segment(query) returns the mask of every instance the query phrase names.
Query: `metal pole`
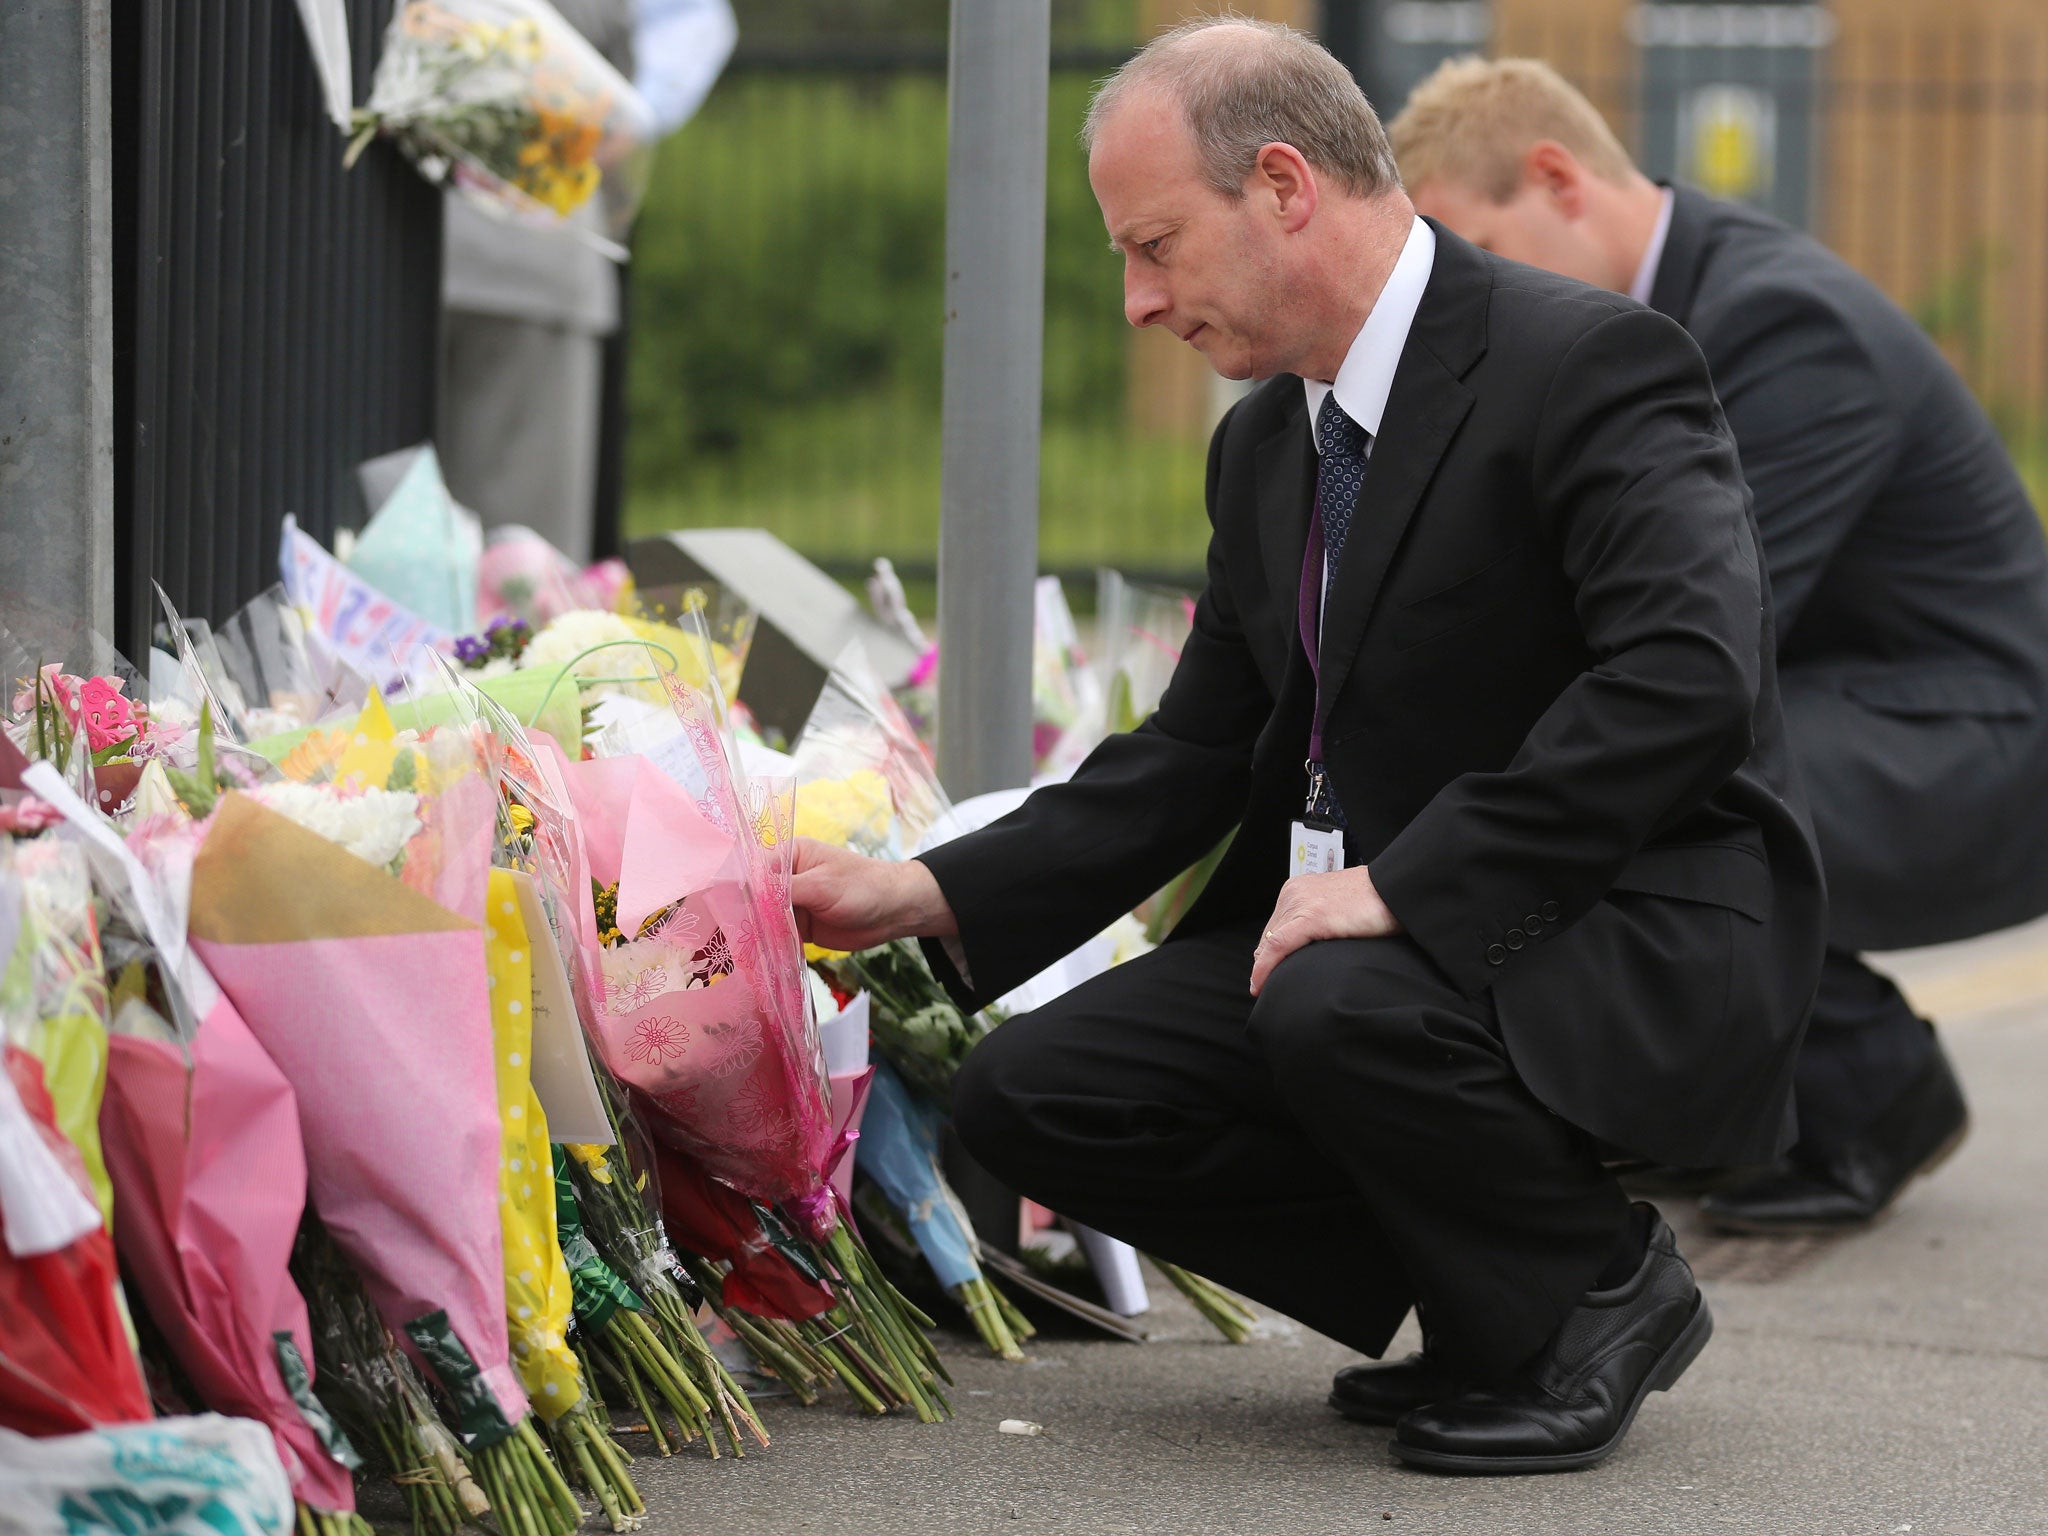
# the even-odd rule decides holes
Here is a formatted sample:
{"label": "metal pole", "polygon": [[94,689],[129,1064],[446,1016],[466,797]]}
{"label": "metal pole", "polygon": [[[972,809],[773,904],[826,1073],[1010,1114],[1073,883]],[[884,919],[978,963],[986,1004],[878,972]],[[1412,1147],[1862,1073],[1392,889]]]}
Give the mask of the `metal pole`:
{"label": "metal pole", "polygon": [[951,12],[939,598],[940,672],[937,754],[941,778],[954,799],[1027,783],[1031,768],[1031,661],[1039,486],[1050,0],[953,0]]}
{"label": "metal pole", "polygon": [[0,219],[0,622],[27,609],[111,636],[113,627],[113,513],[111,143],[108,0],[9,0],[0,20],[0,164],[6,165],[6,212]]}

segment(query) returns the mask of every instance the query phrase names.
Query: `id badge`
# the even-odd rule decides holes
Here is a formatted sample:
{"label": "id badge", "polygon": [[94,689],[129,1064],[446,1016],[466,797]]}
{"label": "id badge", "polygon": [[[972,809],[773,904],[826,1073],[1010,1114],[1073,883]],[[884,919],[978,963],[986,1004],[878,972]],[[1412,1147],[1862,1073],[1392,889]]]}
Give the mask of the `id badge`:
{"label": "id badge", "polygon": [[1295,820],[1291,825],[1291,841],[1288,876],[1342,871],[1345,866],[1344,833],[1335,823],[1312,817]]}

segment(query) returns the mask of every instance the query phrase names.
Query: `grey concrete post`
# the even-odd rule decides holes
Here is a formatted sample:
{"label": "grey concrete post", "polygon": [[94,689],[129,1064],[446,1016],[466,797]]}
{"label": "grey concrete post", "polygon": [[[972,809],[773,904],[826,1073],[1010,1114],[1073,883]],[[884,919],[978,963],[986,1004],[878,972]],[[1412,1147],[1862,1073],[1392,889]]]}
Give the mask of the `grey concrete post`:
{"label": "grey concrete post", "polygon": [[939,605],[940,672],[937,751],[942,781],[955,799],[1024,783],[1030,778],[1032,587],[1036,575],[1043,325],[1045,190],[1050,38],[1049,0],[953,0],[951,14]]}
{"label": "grey concrete post", "polygon": [[28,602],[111,635],[113,626],[113,516],[111,142],[109,103],[109,0],[8,0],[0,9],[0,623],[11,609]]}

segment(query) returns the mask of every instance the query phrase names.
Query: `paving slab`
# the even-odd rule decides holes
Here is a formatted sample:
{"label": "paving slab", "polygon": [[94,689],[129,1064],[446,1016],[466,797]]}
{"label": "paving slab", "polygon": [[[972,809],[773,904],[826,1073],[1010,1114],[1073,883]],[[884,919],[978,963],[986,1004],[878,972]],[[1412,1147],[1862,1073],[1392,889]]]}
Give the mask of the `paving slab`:
{"label": "paving slab", "polygon": [[[1868,1234],[1785,1252],[1759,1240],[1717,1245],[1697,1231],[1685,1202],[1666,1203],[1687,1247],[1700,1254],[1718,1324],[1713,1342],[1673,1393],[1651,1398],[1623,1450],[1595,1470],[1541,1478],[1452,1480],[1405,1470],[1388,1458],[1385,1433],[1340,1422],[1322,1402],[1331,1372],[1356,1358],[1335,1343],[1281,1322],[1248,1346],[1227,1346],[1161,1285],[1145,1346],[1067,1337],[1036,1345],[1023,1366],[978,1358],[963,1339],[949,1343],[959,1416],[945,1425],[865,1420],[838,1406],[767,1405],[773,1447],[737,1463],[690,1456],[636,1464],[654,1533],[829,1532],[852,1536],[1102,1533],[1343,1536],[1347,1533],[1616,1533],[1768,1533],[1772,1536],[2031,1536],[2048,1532],[2048,928],[1962,956],[1900,957],[1915,998],[1960,1000],[1942,1021],[1975,1108],[1975,1132],[1954,1159]],[[1000,1434],[1006,1417],[1042,1423],[1041,1438]]]}

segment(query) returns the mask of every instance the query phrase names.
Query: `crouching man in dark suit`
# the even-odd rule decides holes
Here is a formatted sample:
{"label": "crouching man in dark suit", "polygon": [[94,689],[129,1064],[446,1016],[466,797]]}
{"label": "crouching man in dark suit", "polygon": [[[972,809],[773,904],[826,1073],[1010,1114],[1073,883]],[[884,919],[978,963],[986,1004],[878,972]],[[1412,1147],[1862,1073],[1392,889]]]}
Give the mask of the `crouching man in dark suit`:
{"label": "crouching man in dark suit", "polygon": [[1413,214],[1379,123],[1344,69],[1304,37],[1265,23],[1193,22],[1156,40],[1105,86],[1089,113],[1090,176],[1123,268],[1130,321],[1170,327],[1227,376],[1265,381],[1218,426],[1210,452],[1208,585],[1158,712],[1004,821],[907,865],[801,845],[793,899],[812,938],[847,949],[914,932],[964,1002],[997,997],[1100,929],[1240,827],[1205,896],[1162,948],[995,1030],[956,1083],[957,1130],[977,1159],[1032,1198],[1251,1295],[1374,1356],[1415,1307],[1427,1347],[1362,1387],[1405,1461],[1446,1471],[1521,1472],[1589,1465],[1617,1446],[1646,1395],[1672,1385],[1710,1334],[1707,1306],[1655,1210],[1629,1204],[1601,1161],[1606,1148],[1687,1164],[1769,1160],[1788,1144],[1792,1066],[1823,948],[1824,890],[1783,738],[1757,540],[1734,448],[1697,350],[1678,325],[1609,292],[1492,258]]}
{"label": "crouching man in dark suit", "polygon": [[2018,923],[2048,909],[2048,542],[1994,426],[1926,336],[1869,283],[1812,240],[1753,210],[1651,182],[1638,172],[1590,104],[1543,64],[1526,60],[1449,62],[1414,92],[1390,133],[1417,206],[1494,252],[1623,291],[1685,325],[1704,353],[1742,456],[1771,586],[1787,729],[1823,854],[1830,900],[1829,948],[1796,1079],[1799,1140],[1787,1160],[1707,1196],[1701,1208],[1720,1226],[1753,1231],[1841,1229],[1866,1223],[1962,1140],[1968,1122],[1962,1092],[1932,1029],[1857,952],[1943,942]]}

